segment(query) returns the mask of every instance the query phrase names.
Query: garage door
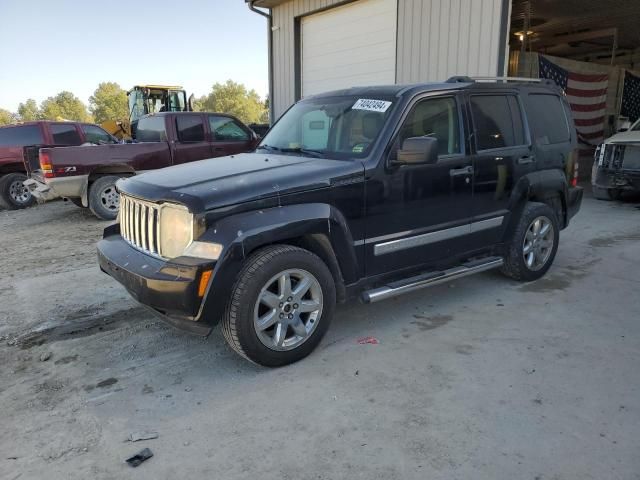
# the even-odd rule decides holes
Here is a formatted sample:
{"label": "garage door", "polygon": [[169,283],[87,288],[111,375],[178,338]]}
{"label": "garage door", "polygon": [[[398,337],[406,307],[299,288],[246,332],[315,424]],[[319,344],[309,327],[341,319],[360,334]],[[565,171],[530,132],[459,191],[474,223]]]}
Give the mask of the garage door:
{"label": "garage door", "polygon": [[397,0],[359,0],[359,1],[302,18],[301,25],[301,51],[302,97],[326,91],[354,86],[359,86],[395,83],[397,11]]}

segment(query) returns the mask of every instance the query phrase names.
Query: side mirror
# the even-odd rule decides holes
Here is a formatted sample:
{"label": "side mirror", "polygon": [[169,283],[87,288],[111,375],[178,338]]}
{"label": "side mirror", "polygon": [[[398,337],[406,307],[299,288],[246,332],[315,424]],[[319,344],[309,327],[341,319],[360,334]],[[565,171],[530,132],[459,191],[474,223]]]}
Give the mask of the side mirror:
{"label": "side mirror", "polygon": [[393,162],[396,165],[409,165],[432,164],[437,163],[438,157],[438,141],[435,137],[422,136],[420,137],[411,137],[404,140],[402,147],[397,153],[397,160]]}

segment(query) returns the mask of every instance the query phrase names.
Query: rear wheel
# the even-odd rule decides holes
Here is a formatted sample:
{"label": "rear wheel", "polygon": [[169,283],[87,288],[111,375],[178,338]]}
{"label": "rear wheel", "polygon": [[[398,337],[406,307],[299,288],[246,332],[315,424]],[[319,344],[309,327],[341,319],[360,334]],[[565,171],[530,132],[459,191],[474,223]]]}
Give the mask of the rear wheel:
{"label": "rear wheel", "polygon": [[31,194],[29,190],[25,187],[23,183],[27,178],[26,174],[19,173],[11,173],[4,176],[0,179],[0,206],[10,210],[25,208],[31,206],[35,202],[35,198]]}
{"label": "rear wheel", "polygon": [[506,248],[502,272],[506,275],[517,280],[532,281],[542,277],[548,270],[553,262],[557,251],[559,238],[559,227],[556,215],[553,209],[546,204],[534,202],[528,202],[524,209],[510,241]]}
{"label": "rear wheel", "polygon": [[94,214],[99,218],[103,220],[113,220],[117,217],[119,206],[119,195],[116,189],[116,183],[120,177],[116,176],[103,176],[94,181],[89,188],[89,207]]}
{"label": "rear wheel", "polygon": [[329,270],[322,260],[314,254],[301,248],[285,245],[265,247],[250,257],[240,273],[222,321],[222,331],[227,342],[240,355],[260,365],[274,367],[290,364],[307,356],[318,344],[327,330],[334,311],[336,296],[333,278]]}

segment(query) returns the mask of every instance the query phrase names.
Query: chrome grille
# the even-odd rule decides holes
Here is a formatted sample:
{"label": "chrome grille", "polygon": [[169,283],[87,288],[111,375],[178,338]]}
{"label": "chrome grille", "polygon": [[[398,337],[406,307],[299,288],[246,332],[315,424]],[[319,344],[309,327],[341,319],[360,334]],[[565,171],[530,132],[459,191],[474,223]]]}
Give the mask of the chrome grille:
{"label": "chrome grille", "polygon": [[145,252],[155,256],[160,256],[159,247],[159,221],[160,205],[144,201],[125,195],[121,194],[119,211],[120,217],[120,228],[122,237],[134,247]]}

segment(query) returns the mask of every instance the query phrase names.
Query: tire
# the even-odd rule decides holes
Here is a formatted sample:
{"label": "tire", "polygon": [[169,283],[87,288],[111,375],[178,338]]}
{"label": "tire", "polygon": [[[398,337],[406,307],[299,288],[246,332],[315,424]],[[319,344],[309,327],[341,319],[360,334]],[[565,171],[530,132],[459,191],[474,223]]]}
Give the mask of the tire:
{"label": "tire", "polygon": [[27,188],[22,185],[22,182],[28,178],[24,173],[11,173],[3,176],[0,180],[0,207],[12,210],[27,208],[35,203],[35,199],[31,194]]}
{"label": "tire", "polygon": [[[523,281],[532,281],[541,278],[548,270],[552,264],[557,251],[559,239],[559,224],[554,210],[544,203],[528,202],[523,210],[522,214],[509,242],[505,248],[504,263],[502,267],[503,274],[516,280]],[[548,225],[547,234],[543,233]],[[537,228],[539,233],[534,233]]]}
{"label": "tire", "polygon": [[609,201],[616,200],[620,199],[621,195],[620,189],[610,189],[599,187],[592,185],[592,193],[595,198],[601,200]]}
{"label": "tire", "polygon": [[116,190],[115,184],[121,178],[117,176],[103,176],[94,181],[89,188],[89,207],[96,217],[103,220],[113,220],[117,217],[119,205],[119,195]]}
{"label": "tire", "polygon": [[[313,351],[327,331],[335,309],[336,295],[334,280],[326,264],[317,256],[311,252],[297,247],[285,245],[277,245],[264,248],[251,255],[246,261],[233,288],[222,322],[222,332],[227,342],[238,354],[259,365],[270,367],[279,367],[299,361]],[[305,279],[309,284],[302,294],[295,292]],[[283,279],[288,275],[290,279],[288,289]],[[260,320],[267,326],[260,329]]]}

